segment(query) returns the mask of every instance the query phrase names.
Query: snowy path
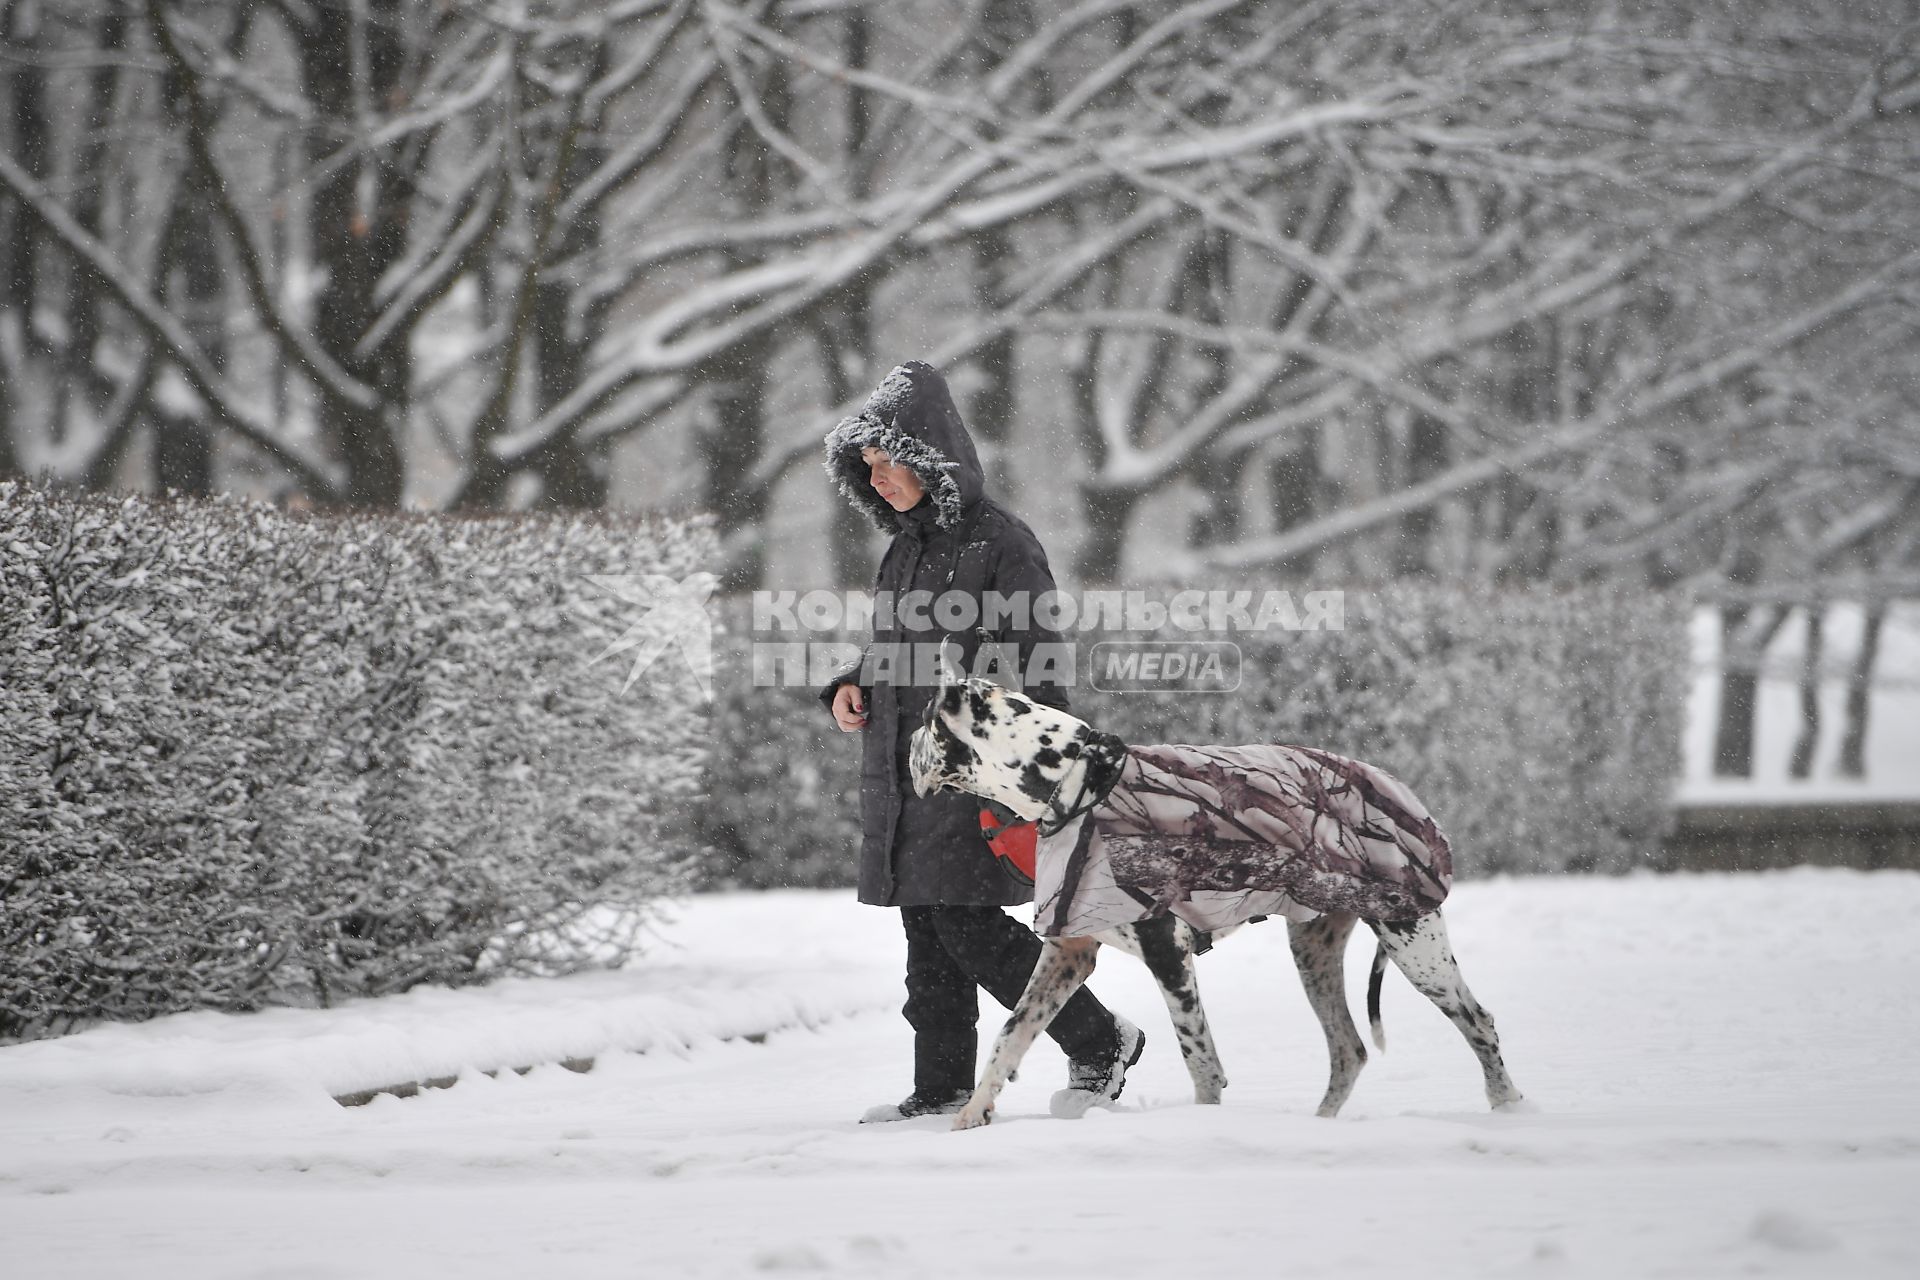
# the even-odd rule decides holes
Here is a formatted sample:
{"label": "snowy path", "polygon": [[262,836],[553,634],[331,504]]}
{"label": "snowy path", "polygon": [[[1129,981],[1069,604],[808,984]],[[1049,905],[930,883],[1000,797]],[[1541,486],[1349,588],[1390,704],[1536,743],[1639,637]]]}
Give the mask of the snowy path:
{"label": "snowy path", "polygon": [[[697,900],[667,932],[679,946],[626,973],[242,1018],[191,1015],[0,1051],[0,1275],[13,1276],[727,1276],[782,1271],[884,1276],[1261,1275],[1420,1276],[1920,1275],[1919,1005],[1909,987],[1919,956],[1920,874],[1795,871],[1766,877],[1468,882],[1448,907],[1465,973],[1500,1021],[1510,1065],[1537,1114],[1488,1114],[1465,1045],[1396,975],[1386,990],[1389,1053],[1376,1057],[1339,1121],[1314,1119],[1325,1057],[1275,924],[1243,932],[1207,959],[1201,978],[1233,1082],[1224,1108],[1194,1108],[1156,996],[1139,965],[1116,955],[1103,964],[1095,989],[1148,1030],[1150,1045],[1119,1110],[1070,1124],[1045,1117],[1064,1060],[1043,1043],[988,1131],[951,1135],[938,1120],[867,1129],[850,1122],[866,1105],[903,1093],[908,1033],[897,1012],[899,945],[893,916],[819,893]],[[465,1076],[455,1088],[343,1109],[328,1094],[474,1067],[591,1055],[595,1071]],[[1356,1011],[1365,952],[1349,953]]]}

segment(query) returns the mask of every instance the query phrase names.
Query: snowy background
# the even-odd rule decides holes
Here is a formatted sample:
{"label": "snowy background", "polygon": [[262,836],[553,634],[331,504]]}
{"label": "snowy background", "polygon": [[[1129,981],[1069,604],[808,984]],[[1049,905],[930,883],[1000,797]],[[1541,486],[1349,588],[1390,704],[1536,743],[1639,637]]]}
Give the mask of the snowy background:
{"label": "snowy background", "polygon": [[1864,802],[1920,799],[1920,605],[1903,605],[1890,610],[1877,655],[1871,714],[1867,725],[1864,776],[1847,776],[1838,767],[1847,671],[1862,638],[1862,609],[1841,603],[1824,610],[1827,655],[1818,684],[1822,726],[1808,777],[1790,777],[1791,755],[1802,724],[1801,697],[1808,615],[1803,610],[1784,624],[1762,657],[1762,675],[1754,702],[1756,748],[1751,775],[1740,778],[1716,777],[1713,771],[1714,732],[1722,687],[1722,634],[1715,611],[1697,610],[1690,629],[1692,666],[1684,742],[1684,772],[1674,795],[1681,804]]}
{"label": "snowy background", "polygon": [[[0,1221],[12,1275],[78,1277],[746,1276],[773,1273],[892,1276],[1406,1276],[1514,1277],[1911,1276],[1920,1266],[1920,1106],[1912,1089],[1920,1011],[1903,986],[1920,955],[1906,921],[1920,911],[1920,874],[1803,870],[1749,875],[1497,880],[1460,885],[1447,908],[1465,975],[1499,1021],[1508,1062],[1534,1113],[1488,1113],[1472,1055],[1444,1019],[1395,975],[1383,992],[1387,1038],[1339,1120],[1315,1119],[1326,1056],[1276,922],[1248,928],[1204,958],[1199,976],[1231,1082],[1221,1108],[1197,1108],[1145,967],[1108,955],[1093,986],[1150,1037],[1118,1108],[1069,1123],[1046,1115],[1066,1063],[1043,1039],[986,1130],[952,1134],[942,1118],[860,1127],[861,1110],[902,1094],[910,1031],[897,1014],[902,947],[896,917],[832,892],[711,896],[684,903],[649,958],[620,973],[410,994],[329,1011],[181,1015],[0,1050]],[[331,1095],[447,1075],[452,1086],[345,1109]],[[1349,997],[1360,1008],[1365,949],[1353,948]]]}
{"label": "snowy background", "polygon": [[1261,565],[1316,581],[1401,575],[1646,585],[1914,580],[1915,283],[1920,281],[1917,0],[1471,0],[1129,0],[1064,6],[1031,0],[346,0],[4,0],[0,24],[0,474],[381,509],[700,507],[720,519],[731,587],[867,583],[875,540],[831,495],[816,463],[821,436],[900,360],[921,357],[948,371],[999,494],[1033,523],[1065,580],[1106,583],[1181,563],[1222,578]]}
{"label": "snowy background", "polygon": [[[1038,530],[1063,587],[1417,584],[1553,608],[1571,585],[1693,616],[1690,663],[1593,626],[1640,688],[1687,688],[1684,738],[1646,745],[1626,711],[1589,738],[1656,764],[1641,807],[1855,801],[1920,834],[1920,0],[1112,0],[0,0],[0,483],[0,638],[0,1024],[50,1038],[0,1045],[0,1271],[9,1276],[1037,1275],[1910,1276],[1920,1269],[1915,870],[1463,880],[1448,908],[1467,977],[1498,1018],[1531,1114],[1486,1114],[1468,1053],[1438,1015],[1389,978],[1389,1042],[1338,1122],[1314,1120],[1325,1060],[1276,924],[1246,931],[1205,960],[1201,976],[1233,1083],[1222,1109],[1195,1109],[1145,971],[1115,956],[1094,985],[1152,1037],[1120,1109],[1070,1124],[1044,1117],[1064,1064],[1044,1043],[984,1133],[851,1122],[906,1089],[897,919],[835,892],[686,897],[629,964],[566,977],[91,1026],[90,1011],[294,1005],[478,976],[503,931],[460,886],[513,865],[567,923],[592,906],[573,885],[624,883],[627,903],[686,882],[694,717],[618,701],[572,671],[596,649],[562,613],[586,575],[713,572],[727,593],[865,585],[880,545],[819,474],[820,437],[901,359],[945,370],[1000,495]],[[1533,695],[1580,622],[1456,656],[1460,704],[1399,708],[1411,734],[1465,723],[1522,816],[1579,792],[1563,757],[1509,762],[1562,708]],[[748,799],[790,818],[741,832],[743,856],[833,879],[820,730],[759,734]],[[190,535],[213,505],[120,504],[122,491],[264,499],[220,514],[273,538]],[[91,987],[95,1004],[47,1016],[52,977]],[[1488,653],[1532,650],[1531,680],[1489,678]],[[215,884],[237,896],[219,929],[201,919]],[[1790,766],[1811,705],[1819,718],[1803,777]],[[615,772],[594,732],[634,743]]]}

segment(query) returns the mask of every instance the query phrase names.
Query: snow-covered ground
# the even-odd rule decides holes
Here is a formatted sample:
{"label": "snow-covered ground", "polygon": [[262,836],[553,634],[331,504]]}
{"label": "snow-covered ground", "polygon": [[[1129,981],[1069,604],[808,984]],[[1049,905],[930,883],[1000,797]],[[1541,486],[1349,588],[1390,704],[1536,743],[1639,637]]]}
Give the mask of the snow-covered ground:
{"label": "snow-covered ground", "polygon": [[[1920,1275],[1920,1009],[1910,985],[1920,959],[1920,874],[1801,870],[1767,875],[1470,882],[1447,907],[1466,976],[1500,1021],[1510,1067],[1538,1110],[1501,1116],[1486,1111],[1472,1058],[1450,1027],[1396,975],[1385,993],[1389,1052],[1375,1058],[1340,1120],[1314,1119],[1325,1055],[1275,922],[1233,936],[1203,962],[1202,984],[1233,1083],[1221,1108],[1194,1107],[1156,995],[1139,964],[1114,954],[1102,962],[1095,989],[1150,1033],[1120,1109],[1068,1123],[1045,1114],[1065,1061],[1043,1042],[989,1129],[955,1135],[939,1120],[859,1127],[861,1109],[905,1092],[909,1032],[900,1017],[897,918],[836,893],[717,897],[684,903],[654,952],[627,972],[243,1017],[191,1014],[0,1050],[0,1274],[10,1277],[669,1277],[801,1272],[885,1276],[1845,1276]],[[344,1109],[329,1095],[458,1071],[454,1087]],[[1355,943],[1349,973],[1356,1011],[1366,951]],[[552,1064],[590,1055],[597,1067],[580,1075]],[[539,1064],[526,1076],[480,1070]]]}

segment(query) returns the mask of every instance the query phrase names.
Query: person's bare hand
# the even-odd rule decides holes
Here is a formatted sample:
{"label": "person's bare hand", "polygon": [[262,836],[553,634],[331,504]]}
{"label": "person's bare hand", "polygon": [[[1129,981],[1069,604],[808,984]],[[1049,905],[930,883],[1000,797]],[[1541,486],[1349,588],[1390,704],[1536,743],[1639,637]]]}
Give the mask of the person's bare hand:
{"label": "person's bare hand", "polygon": [[865,726],[867,722],[864,703],[859,686],[853,682],[840,686],[832,705],[832,713],[839,727],[846,732],[853,732]]}

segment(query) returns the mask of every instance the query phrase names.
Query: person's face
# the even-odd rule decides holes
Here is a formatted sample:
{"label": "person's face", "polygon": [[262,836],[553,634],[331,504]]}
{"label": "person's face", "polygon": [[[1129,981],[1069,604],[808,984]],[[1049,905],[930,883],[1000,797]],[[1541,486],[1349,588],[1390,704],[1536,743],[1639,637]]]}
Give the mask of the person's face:
{"label": "person's face", "polygon": [[906,511],[915,506],[925,494],[924,486],[918,475],[909,467],[895,463],[886,451],[871,446],[861,450],[862,459],[870,468],[870,484],[896,511]]}

